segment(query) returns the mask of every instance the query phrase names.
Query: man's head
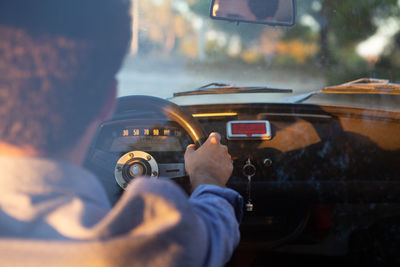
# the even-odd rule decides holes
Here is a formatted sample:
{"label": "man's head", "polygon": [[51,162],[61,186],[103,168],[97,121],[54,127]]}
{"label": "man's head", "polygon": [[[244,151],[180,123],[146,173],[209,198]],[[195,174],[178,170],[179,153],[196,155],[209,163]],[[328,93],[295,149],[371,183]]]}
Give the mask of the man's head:
{"label": "man's head", "polygon": [[115,83],[115,76],[120,67],[130,41],[129,0],[0,0],[0,142],[19,147],[29,147],[44,154],[56,154],[74,145],[81,137],[90,123],[96,118],[108,99],[113,96],[113,87]]}

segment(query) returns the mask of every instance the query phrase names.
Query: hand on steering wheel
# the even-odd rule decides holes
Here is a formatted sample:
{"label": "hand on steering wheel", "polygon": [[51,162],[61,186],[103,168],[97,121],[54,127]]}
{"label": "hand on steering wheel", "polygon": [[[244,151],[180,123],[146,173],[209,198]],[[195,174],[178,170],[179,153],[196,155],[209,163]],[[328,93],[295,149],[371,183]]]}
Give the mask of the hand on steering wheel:
{"label": "hand on steering wheel", "polygon": [[193,191],[199,186],[205,184],[210,184],[225,187],[226,184],[232,172],[233,168],[231,157],[226,146],[221,144],[220,143],[221,138],[220,134],[213,132],[202,146],[195,151],[195,145],[189,145],[185,153],[185,167],[186,171],[189,175]]}

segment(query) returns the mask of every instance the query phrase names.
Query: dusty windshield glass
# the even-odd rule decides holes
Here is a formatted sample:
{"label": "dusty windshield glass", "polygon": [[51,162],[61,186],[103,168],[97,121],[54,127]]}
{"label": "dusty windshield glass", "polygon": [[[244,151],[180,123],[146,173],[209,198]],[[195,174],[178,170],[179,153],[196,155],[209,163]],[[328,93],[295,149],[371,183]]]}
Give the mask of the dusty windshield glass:
{"label": "dusty windshield glass", "polygon": [[[297,1],[297,10],[296,25],[290,28],[276,27],[246,23],[235,23],[210,19],[209,15],[210,1],[200,0],[132,0],[133,38],[129,55],[119,75],[119,96],[139,94],[151,95],[166,98],[172,97],[173,93],[191,90],[213,82],[232,84],[243,86],[268,86],[276,88],[291,88],[296,94],[320,89],[325,86],[339,84],[365,77],[375,77],[396,82],[400,82],[400,0],[378,0],[366,1],[362,0],[342,1],[305,0]],[[196,96],[196,100],[220,102],[227,97],[211,96]],[[248,101],[259,100],[259,96],[251,95],[240,95],[240,99]],[[274,94],[265,94],[261,99],[266,102],[274,98]],[[172,99],[178,103],[186,103],[181,99]]]}

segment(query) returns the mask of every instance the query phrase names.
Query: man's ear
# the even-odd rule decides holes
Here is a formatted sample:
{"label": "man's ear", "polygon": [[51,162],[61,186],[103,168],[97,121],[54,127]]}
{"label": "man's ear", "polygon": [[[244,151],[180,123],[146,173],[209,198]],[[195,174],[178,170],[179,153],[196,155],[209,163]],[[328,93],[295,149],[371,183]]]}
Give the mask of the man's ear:
{"label": "man's ear", "polygon": [[118,84],[117,80],[114,80],[114,82],[110,89],[107,97],[101,109],[97,118],[99,121],[103,121],[107,120],[112,116],[114,109],[116,105],[116,101],[117,89]]}

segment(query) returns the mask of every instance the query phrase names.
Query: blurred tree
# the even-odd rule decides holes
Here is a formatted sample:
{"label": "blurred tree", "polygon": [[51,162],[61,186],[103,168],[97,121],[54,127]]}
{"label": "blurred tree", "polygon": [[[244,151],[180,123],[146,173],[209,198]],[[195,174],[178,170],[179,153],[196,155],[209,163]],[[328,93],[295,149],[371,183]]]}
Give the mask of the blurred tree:
{"label": "blurred tree", "polygon": [[374,69],[377,76],[389,79],[394,82],[400,83],[400,32],[398,32],[394,38],[392,43],[389,44],[386,50],[387,51],[377,62]]}
{"label": "blurred tree", "polygon": [[[329,71],[328,76],[331,81],[335,83],[342,82],[357,78],[361,76],[372,76],[376,73],[373,66],[367,64],[366,60],[356,53],[356,49],[358,44],[375,34],[382,20],[392,17],[398,19],[400,14],[399,4],[397,0],[359,0],[343,1],[321,0],[303,0],[303,8],[308,8],[307,12],[319,23],[319,62],[323,67]],[[308,2],[308,6],[304,6],[304,2]]]}
{"label": "blurred tree", "polygon": [[[316,53],[317,49],[313,42],[315,42],[315,38],[310,37],[311,33],[310,29],[301,25],[297,26],[292,30],[287,31],[282,27],[270,27],[265,25],[261,25],[248,23],[240,23],[216,20],[216,21],[208,19],[210,11],[211,1],[197,0],[188,0],[192,11],[206,19],[212,29],[214,29],[220,33],[229,36],[240,36],[242,47],[241,54],[229,53],[229,44],[226,44],[222,47],[218,47],[218,43],[213,40],[206,46],[208,54],[214,59],[217,56],[221,57],[221,53],[234,57],[240,58],[247,63],[257,63],[270,62],[273,58],[277,57],[276,63],[287,66],[305,63],[306,59]],[[287,62],[291,62],[288,64],[282,64]]]}
{"label": "blurred tree", "polygon": [[140,1],[139,9],[140,22],[139,26],[142,44],[152,52],[160,52],[166,55],[170,54],[176,50],[178,50],[187,56],[192,57],[196,56],[197,51],[191,48],[196,45],[196,36],[192,26],[188,22],[183,15],[174,8],[174,0],[168,0],[159,1],[151,0]]}
{"label": "blurred tree", "polygon": [[[198,58],[203,49],[211,60],[228,60],[237,59],[250,64],[259,64],[268,61],[279,66],[292,67],[299,66],[317,68],[325,71],[330,83],[339,83],[355,79],[364,76],[372,76],[394,80],[400,80],[400,27],[395,39],[391,40],[384,52],[374,61],[364,58],[356,52],[358,45],[375,34],[385,19],[390,18],[400,20],[400,8],[398,0],[303,0],[297,1],[297,24],[291,28],[273,27],[244,23],[240,24],[224,21],[209,20],[210,0],[142,0],[140,6],[140,34],[152,45],[146,45],[149,49],[163,51],[164,53],[179,52],[190,58]],[[176,6],[183,3],[188,9],[178,10]],[[199,17],[202,25],[200,29],[195,24]],[[304,18],[312,20],[311,24],[304,23]],[[214,38],[204,37],[212,31]],[[203,46],[198,44],[204,42]],[[197,16],[189,15],[193,13]]]}

